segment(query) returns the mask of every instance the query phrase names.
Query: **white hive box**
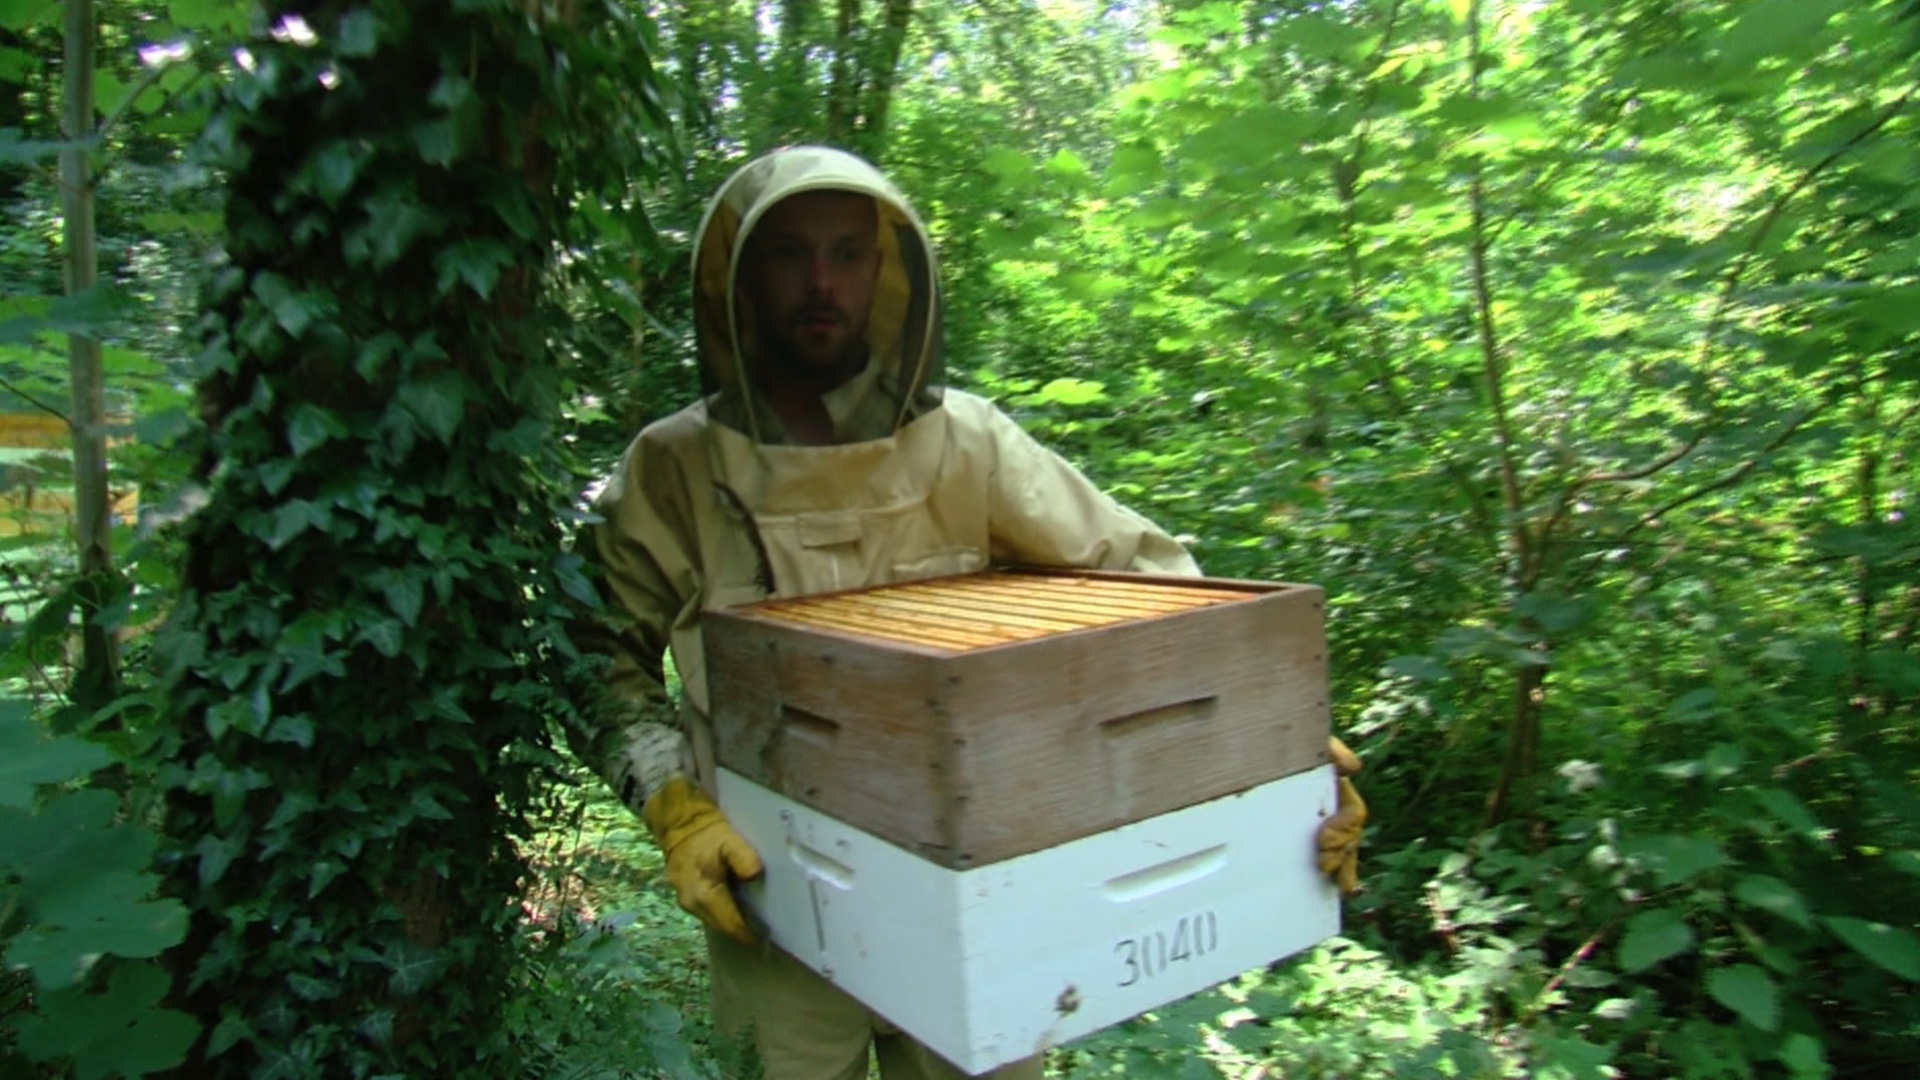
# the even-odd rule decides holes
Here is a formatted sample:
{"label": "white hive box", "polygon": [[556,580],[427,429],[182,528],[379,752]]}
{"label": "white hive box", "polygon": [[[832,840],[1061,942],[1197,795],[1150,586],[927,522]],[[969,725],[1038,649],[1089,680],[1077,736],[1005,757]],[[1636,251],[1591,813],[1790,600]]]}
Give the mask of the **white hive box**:
{"label": "white hive box", "polygon": [[1332,769],[1321,767],[1242,792],[1033,853],[964,871],[945,868],[722,769],[719,774],[719,802],[736,828],[762,854],[767,873],[739,890],[773,942],[959,1067],[975,1075],[1095,1031],[1308,947],[1340,931],[1338,896],[1316,867],[1315,829],[1334,810]]}

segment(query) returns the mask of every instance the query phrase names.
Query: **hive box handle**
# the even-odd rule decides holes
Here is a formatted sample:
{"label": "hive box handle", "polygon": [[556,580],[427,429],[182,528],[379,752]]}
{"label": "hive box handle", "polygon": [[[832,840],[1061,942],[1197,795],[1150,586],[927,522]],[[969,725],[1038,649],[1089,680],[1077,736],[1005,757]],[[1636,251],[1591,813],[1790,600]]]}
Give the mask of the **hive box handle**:
{"label": "hive box handle", "polygon": [[1099,730],[1108,737],[1122,737],[1143,729],[1161,727],[1185,721],[1203,721],[1211,718],[1217,710],[1218,697],[1209,695],[1113,717],[1100,721]]}
{"label": "hive box handle", "polygon": [[854,868],[790,836],[787,845],[790,858],[809,878],[825,882],[843,891],[852,890],[855,876]]}
{"label": "hive box handle", "polygon": [[1174,889],[1204,878],[1220,870],[1226,863],[1226,844],[1216,845],[1112,878],[1104,883],[1103,890],[1109,901],[1124,904]]}

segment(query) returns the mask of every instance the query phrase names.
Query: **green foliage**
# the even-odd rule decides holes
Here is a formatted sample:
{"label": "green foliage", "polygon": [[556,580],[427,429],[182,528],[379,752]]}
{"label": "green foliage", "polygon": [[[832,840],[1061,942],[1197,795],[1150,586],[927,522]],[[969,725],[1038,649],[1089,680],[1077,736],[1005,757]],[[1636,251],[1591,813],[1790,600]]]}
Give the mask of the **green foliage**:
{"label": "green foliage", "polygon": [[708,1017],[704,937],[697,923],[680,911],[660,871],[660,855],[634,817],[589,770],[572,764],[542,802],[535,846],[529,851],[539,884],[526,897],[533,943],[505,1021],[526,1048],[528,1076],[586,1078],[646,1075],[741,1078],[757,1075],[749,1046],[715,1039]]}
{"label": "green foliage", "polygon": [[[1511,934],[1544,956],[1580,958],[1537,1006],[1553,1029],[1511,1038],[1536,1073],[1715,1076],[1910,1066],[1913,992],[1901,975],[1916,926],[1900,902],[1914,771],[1913,415],[1911,264],[1879,253],[1909,246],[1920,221],[1892,163],[1915,161],[1913,26],[1905,5],[1527,5],[1402,2],[1326,7],[1250,2],[1165,5],[1133,47],[1140,64],[1091,115],[1106,119],[1064,148],[1015,120],[1045,116],[1046,91],[961,102],[931,87],[902,135],[935,167],[913,178],[953,208],[955,369],[1001,400],[1116,491],[1187,536],[1210,573],[1318,582],[1328,588],[1337,716],[1370,762],[1362,783],[1378,813],[1364,937],[1410,963],[1452,955],[1422,909],[1438,860],[1417,846],[1451,842],[1509,905]],[[969,170],[944,167],[962,132],[982,146]],[[1084,77],[1098,61],[1048,57]],[[1600,1015],[1597,1032],[1552,1017]]]}
{"label": "green foliage", "polygon": [[42,791],[69,784],[111,764],[114,757],[98,745],[70,736],[48,736],[22,700],[0,698],[0,840],[0,996],[0,1023],[16,1032],[13,1046],[0,1045],[0,1065],[34,1062],[70,1065],[76,1077],[135,1076],[179,1064],[199,1030],[190,1016],[159,1006],[169,979],[153,959],[182,939],[187,911],[176,901],[152,898],[160,879],[149,869],[159,838],[144,825],[120,819],[120,801],[106,789],[61,790],[42,798]]}

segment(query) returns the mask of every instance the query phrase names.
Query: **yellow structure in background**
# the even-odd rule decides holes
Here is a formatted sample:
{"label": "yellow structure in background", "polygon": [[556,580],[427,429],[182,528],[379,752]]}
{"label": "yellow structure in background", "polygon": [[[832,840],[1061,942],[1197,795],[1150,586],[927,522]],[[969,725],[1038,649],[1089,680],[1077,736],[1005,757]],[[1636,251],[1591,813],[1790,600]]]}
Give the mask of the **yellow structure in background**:
{"label": "yellow structure in background", "polygon": [[[38,410],[0,412],[0,498],[0,538],[32,534],[51,538],[71,536],[74,513],[74,496],[70,469],[71,433],[65,419]],[[109,488],[110,511],[114,525],[132,524],[138,509],[138,492],[135,487]],[[125,424],[129,417],[110,417],[112,423]]]}

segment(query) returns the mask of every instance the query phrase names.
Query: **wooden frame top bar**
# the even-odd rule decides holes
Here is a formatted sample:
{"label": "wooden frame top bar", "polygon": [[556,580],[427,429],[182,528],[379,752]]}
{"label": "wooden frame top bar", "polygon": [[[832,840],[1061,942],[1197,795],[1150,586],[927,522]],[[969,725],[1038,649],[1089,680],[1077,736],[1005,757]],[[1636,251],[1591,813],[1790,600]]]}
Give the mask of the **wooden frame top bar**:
{"label": "wooden frame top bar", "polygon": [[1229,583],[1201,578],[1112,576],[1092,572],[1032,571],[1021,569],[936,578],[861,590],[763,602],[738,611],[774,622],[954,654],[1250,600],[1274,589],[1270,586],[1226,587]]}

